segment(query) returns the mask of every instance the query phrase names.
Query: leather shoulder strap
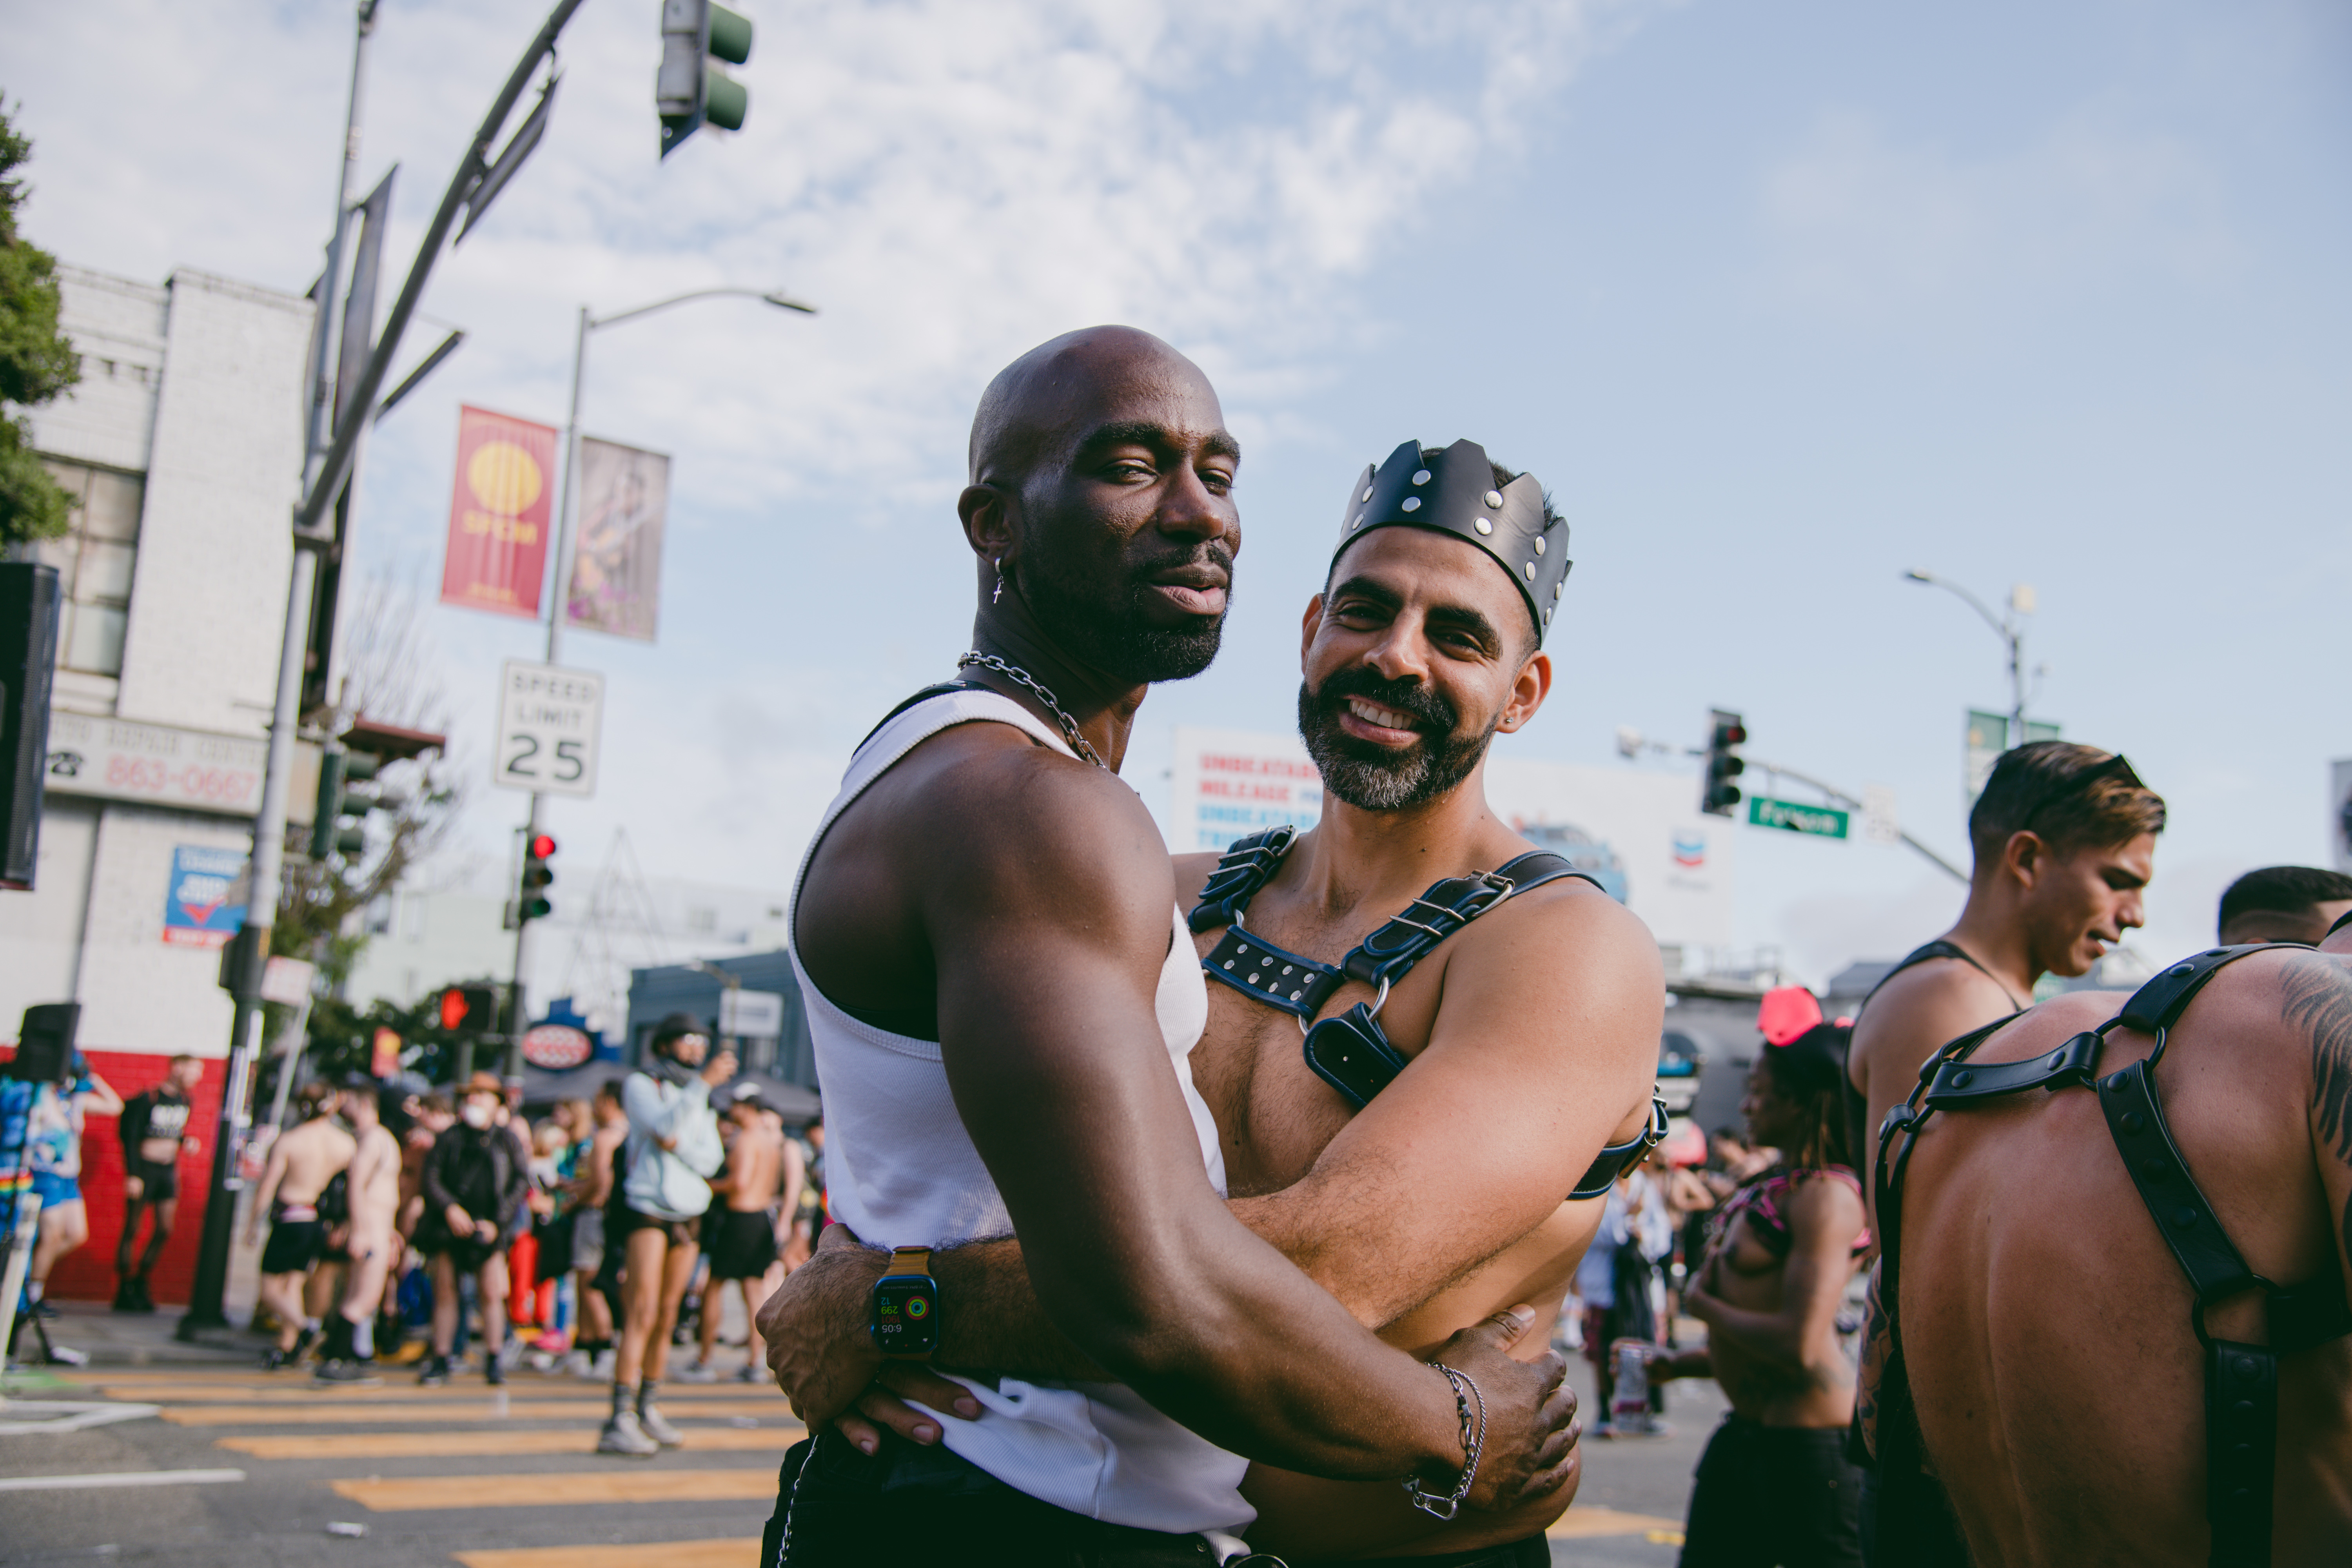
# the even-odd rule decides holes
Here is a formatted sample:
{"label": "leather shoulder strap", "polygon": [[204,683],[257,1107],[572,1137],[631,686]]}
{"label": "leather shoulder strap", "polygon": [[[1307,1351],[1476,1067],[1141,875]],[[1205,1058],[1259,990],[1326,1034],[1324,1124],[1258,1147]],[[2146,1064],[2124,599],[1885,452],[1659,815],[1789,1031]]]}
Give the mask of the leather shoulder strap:
{"label": "leather shoulder strap", "polygon": [[1201,900],[1186,917],[1189,927],[1195,934],[1223,925],[1231,925],[1276,872],[1297,837],[1296,826],[1286,824],[1234,841],[1226,850],[1202,888]]}
{"label": "leather shoulder strap", "polygon": [[1408,973],[1439,943],[1506,900],[1553,881],[1575,876],[1600,887],[1598,880],[1577,869],[1564,858],[1546,850],[1521,855],[1489,872],[1440,880],[1402,911],[1370,932],[1342,959],[1341,967],[1349,976],[1367,984],[1392,983]]}
{"label": "leather shoulder strap", "polygon": [[2150,1035],[2171,1027],[2190,1001],[2222,967],[2250,954],[2284,947],[2309,951],[2300,943],[2259,943],[2211,949],[2168,966],[2136,991],[2117,1016],[2120,1023]]}

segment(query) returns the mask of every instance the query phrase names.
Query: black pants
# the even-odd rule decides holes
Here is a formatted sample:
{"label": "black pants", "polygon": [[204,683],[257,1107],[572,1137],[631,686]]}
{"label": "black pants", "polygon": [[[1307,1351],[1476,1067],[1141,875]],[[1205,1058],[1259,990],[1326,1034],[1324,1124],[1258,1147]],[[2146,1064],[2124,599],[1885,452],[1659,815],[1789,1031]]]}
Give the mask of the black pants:
{"label": "black pants", "polygon": [[1717,1429],[1698,1466],[1688,1519],[1681,1568],[1861,1568],[1859,1520],[1863,1473],[1844,1457],[1845,1428],[1769,1427],[1732,1415]]}
{"label": "black pants", "polygon": [[868,1457],[829,1430],[790,1449],[781,1468],[778,1507],[764,1531],[760,1568],[866,1568],[875,1563],[1049,1564],[1058,1568],[1214,1568],[1214,1552],[1202,1535],[1172,1535],[1110,1524],[1064,1510],[1017,1491],[944,1447],[916,1445],[885,1431],[877,1454]]}

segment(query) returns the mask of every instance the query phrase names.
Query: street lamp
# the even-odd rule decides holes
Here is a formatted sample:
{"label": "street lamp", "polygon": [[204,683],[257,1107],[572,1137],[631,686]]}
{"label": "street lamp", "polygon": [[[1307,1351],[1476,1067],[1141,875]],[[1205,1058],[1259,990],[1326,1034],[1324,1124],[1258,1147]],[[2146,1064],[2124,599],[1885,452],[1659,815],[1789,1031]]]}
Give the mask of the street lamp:
{"label": "street lamp", "polygon": [[[584,305],[580,308],[562,470],[556,510],[557,529],[553,587],[551,594],[545,663],[557,663],[567,605],[569,567],[577,504],[575,481],[584,361],[590,332],[694,300],[718,297],[745,297],[783,310],[814,316],[817,308],[789,297],[781,289],[763,290],[741,286],[719,286],[691,290],[599,318]],[[523,979],[530,920],[518,921],[512,994],[513,1016],[505,1074],[510,1081],[519,1080],[521,1073],[520,1040],[525,1015]],[[526,844],[539,832],[541,794],[532,791],[524,832]]]}
{"label": "street lamp", "polygon": [[2021,616],[2035,613],[2035,595],[2031,584],[2018,584],[2011,588],[2005,616],[1997,616],[1983,602],[1962,586],[1924,570],[1913,569],[1902,574],[1906,580],[1942,588],[1965,601],[2001,638],[2007,653],[2012,700],[2008,719],[2008,742],[2012,748],[2025,740],[2025,696]]}

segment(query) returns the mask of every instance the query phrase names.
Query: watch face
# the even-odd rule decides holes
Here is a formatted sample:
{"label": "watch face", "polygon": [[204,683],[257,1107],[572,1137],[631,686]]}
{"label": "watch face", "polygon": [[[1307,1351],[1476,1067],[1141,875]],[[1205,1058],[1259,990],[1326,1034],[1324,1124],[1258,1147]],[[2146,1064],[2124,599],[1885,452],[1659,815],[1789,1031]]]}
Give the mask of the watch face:
{"label": "watch face", "polygon": [[938,1297],[935,1280],[926,1276],[890,1276],[879,1280],[874,1287],[871,1330],[877,1347],[887,1355],[921,1355],[935,1351],[938,1340]]}

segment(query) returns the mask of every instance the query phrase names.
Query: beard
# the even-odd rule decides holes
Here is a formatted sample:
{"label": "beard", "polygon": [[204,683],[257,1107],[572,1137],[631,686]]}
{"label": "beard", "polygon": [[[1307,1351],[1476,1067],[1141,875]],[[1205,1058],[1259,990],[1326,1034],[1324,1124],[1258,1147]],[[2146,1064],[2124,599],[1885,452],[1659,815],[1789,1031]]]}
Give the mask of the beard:
{"label": "beard", "polygon": [[[1348,805],[1367,811],[1392,811],[1415,806],[1445,794],[1465,780],[1482,760],[1497,725],[1492,721],[1475,732],[1461,731],[1459,711],[1441,695],[1422,683],[1388,680],[1366,666],[1340,670],[1326,679],[1320,690],[1311,690],[1302,680],[1298,699],[1298,721],[1303,742],[1321,773],[1326,790]],[[1399,752],[1350,736],[1341,726],[1340,718],[1352,696],[1402,713],[1428,726],[1416,743]]]}
{"label": "beard", "polygon": [[1038,620],[1076,658],[1121,679],[1143,685],[1188,679],[1208,668],[1220,648],[1223,616],[1191,617],[1175,626],[1152,626],[1146,614],[1152,576],[1168,569],[1196,563],[1213,564],[1227,572],[1226,604],[1230,609],[1232,553],[1219,542],[1135,564],[1128,569],[1121,590],[1107,599],[1098,583],[1070,574],[1066,560],[1043,552],[1040,559],[1016,563],[1017,584]]}

